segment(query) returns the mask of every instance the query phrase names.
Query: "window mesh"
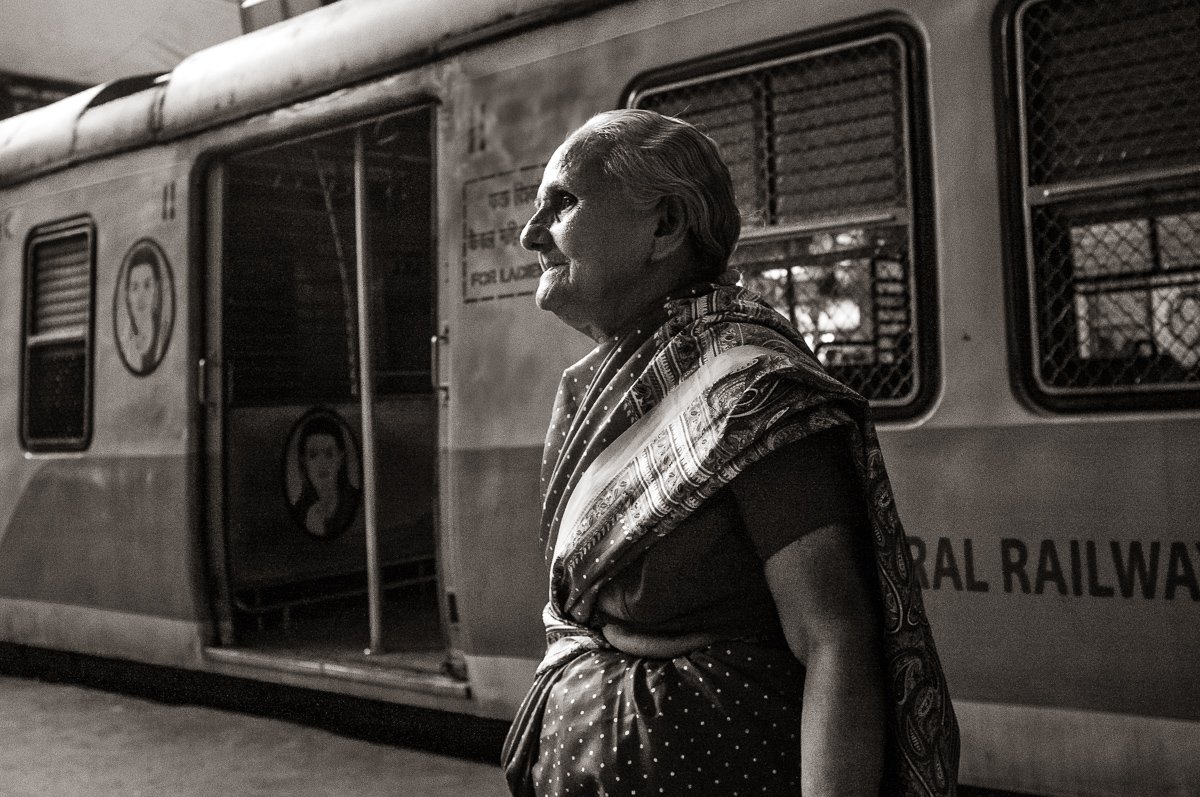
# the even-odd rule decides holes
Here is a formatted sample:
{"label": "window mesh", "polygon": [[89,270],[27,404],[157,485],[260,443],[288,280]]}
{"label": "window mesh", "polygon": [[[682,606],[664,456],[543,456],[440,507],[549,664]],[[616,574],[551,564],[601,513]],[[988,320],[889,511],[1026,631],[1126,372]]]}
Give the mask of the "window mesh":
{"label": "window mesh", "polygon": [[893,226],[827,232],[760,242],[747,241],[738,250],[733,262],[743,273],[743,283],[766,299],[779,312],[789,318],[804,335],[829,372],[851,388],[867,396],[908,396],[914,392],[912,300],[909,283],[907,235],[904,229]]}
{"label": "window mesh", "polygon": [[1026,5],[1018,14],[1025,164],[1028,192],[1036,378],[1051,392],[1064,395],[1131,393],[1200,387],[1200,127],[1200,3],[1195,0],[1106,0],[1044,0]]}
{"label": "window mesh", "polygon": [[1051,0],[1028,5],[1021,18],[1029,181],[1035,185],[1109,175],[1136,170],[1195,163],[1200,132],[1200,97],[1197,93],[1200,64],[1200,2],[1188,0]]}
{"label": "window mesh", "polygon": [[916,364],[918,345],[909,165],[912,145],[907,117],[909,92],[904,43],[894,36],[880,36],[741,69],[715,77],[642,89],[633,105],[688,119],[716,140],[730,169],[743,219],[743,236],[730,264],[742,272],[744,282],[796,325],[832,374],[879,405],[902,406],[914,400],[920,386]]}
{"label": "window mesh", "polygon": [[30,441],[65,440],[81,440],[86,435],[87,395],[86,384],[87,368],[86,345],[82,340],[30,346],[29,355],[27,421],[27,436]]}
{"label": "window mesh", "polygon": [[25,442],[32,448],[75,448],[85,443],[89,429],[89,342],[91,322],[92,259],[90,230],[78,229],[35,235],[31,243],[29,260],[24,399],[24,422]]}
{"label": "window mesh", "polygon": [[1038,290],[1038,341],[1040,377],[1048,384],[1079,389],[1127,389],[1150,385],[1200,385],[1200,230],[1200,213],[1187,207],[1200,207],[1197,197],[1180,210],[1167,207],[1144,206],[1113,217],[1110,207],[1100,216],[1089,206],[1048,206],[1034,209],[1036,277]]}

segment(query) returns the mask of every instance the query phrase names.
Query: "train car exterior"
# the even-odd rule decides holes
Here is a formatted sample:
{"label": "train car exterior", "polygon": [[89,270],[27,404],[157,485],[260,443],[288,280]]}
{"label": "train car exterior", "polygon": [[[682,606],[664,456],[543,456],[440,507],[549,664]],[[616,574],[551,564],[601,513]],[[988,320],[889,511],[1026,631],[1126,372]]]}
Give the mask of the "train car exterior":
{"label": "train car exterior", "polygon": [[[103,85],[0,124],[0,373],[0,641],[256,678],[492,717],[511,716],[541,655],[545,574],[537,546],[542,438],[558,377],[590,344],[532,305],[539,268],[517,242],[544,164],[562,137],[597,111],[630,104],[680,114],[707,127],[730,159],[747,223],[735,260],[751,286],[806,332],[827,367],[870,398],[963,732],[962,783],[1046,794],[1189,794],[1200,784],[1200,534],[1200,166],[1196,0],[912,0],[901,9],[873,0],[417,3],[345,0],[186,58],[171,74]],[[370,625],[371,635],[332,649],[329,640]]]}

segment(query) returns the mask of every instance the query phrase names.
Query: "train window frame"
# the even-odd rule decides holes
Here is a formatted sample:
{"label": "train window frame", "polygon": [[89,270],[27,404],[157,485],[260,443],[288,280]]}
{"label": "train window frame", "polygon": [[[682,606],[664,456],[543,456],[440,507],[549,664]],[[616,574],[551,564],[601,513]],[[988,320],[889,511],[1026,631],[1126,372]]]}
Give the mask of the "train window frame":
{"label": "train window frame", "polygon": [[[907,237],[907,278],[910,351],[912,389],[900,399],[868,397],[877,421],[908,421],[928,413],[940,389],[938,277],[932,181],[932,152],[926,56],[923,38],[905,14],[888,13],[816,30],[783,36],[645,72],[632,79],[621,94],[620,105],[639,108],[639,101],[653,94],[768,70],[885,40],[893,42],[899,47],[897,92],[902,106],[898,114],[903,147],[893,149],[893,158],[904,166],[903,207],[899,214],[874,207],[810,217],[797,224],[766,224],[753,228],[747,225],[743,208],[743,228],[738,247],[794,241],[858,229],[901,229]],[[881,273],[876,269],[868,274],[868,284],[874,286]]]}
{"label": "train window frame", "polygon": [[[1042,373],[1055,355],[1041,340],[1078,349],[1074,355],[1061,355],[1061,372],[1070,367],[1084,378],[1105,368],[1103,356],[1117,368],[1132,369],[1163,348],[1169,352],[1171,343],[1158,340],[1160,302],[1156,298],[1176,288],[1156,243],[1144,269],[1125,269],[1101,264],[1099,273],[1089,274],[1076,260],[1088,235],[1110,251],[1111,261],[1129,265],[1102,236],[1113,238],[1124,248],[1136,243],[1127,232],[1136,224],[1157,230],[1164,219],[1195,215],[1200,209],[1200,156],[1184,164],[1113,166],[1078,158],[1076,168],[1095,172],[1083,177],[1035,180],[1035,171],[1053,175],[1053,166],[1031,166],[1037,155],[1062,155],[1058,152],[1030,153],[1030,89],[1025,83],[1023,27],[1031,8],[1064,0],[1002,0],[996,7],[993,21],[995,106],[997,120],[1004,278],[1010,324],[1008,331],[1010,380],[1016,395],[1031,408],[1062,414],[1196,409],[1200,404],[1200,365],[1192,364],[1193,381],[1152,382],[1155,373],[1170,373],[1170,364],[1147,364],[1124,384],[1114,375],[1110,384],[1055,385],[1059,375]],[[1139,331],[1150,338],[1125,341],[1136,345],[1124,357],[1086,353],[1085,348],[1101,348],[1090,337],[1101,339],[1101,328],[1075,314],[1094,297],[1097,305],[1105,298],[1118,310],[1122,294],[1144,292],[1147,306]],[[1041,332],[1042,317],[1051,317],[1054,302],[1072,317],[1059,326],[1075,331],[1073,336]],[[1071,296],[1046,297],[1038,280],[1049,282],[1051,276],[1066,284]],[[1046,239],[1058,232],[1060,254]],[[1186,373],[1190,367],[1180,363],[1176,371]],[[1120,90],[1133,97],[1131,87]],[[1063,261],[1055,271],[1054,258]],[[1159,157],[1170,161],[1170,151]],[[1098,283],[1086,290],[1087,281]]]}
{"label": "train window frame", "polygon": [[[23,304],[20,412],[20,440],[23,447],[31,453],[85,451],[90,445],[93,433],[94,361],[96,266],[96,226],[91,216],[77,216],[35,226],[26,238],[24,252]],[[65,329],[42,331],[35,328],[37,319],[36,282],[38,276],[36,254],[39,247],[72,238],[83,235],[87,280],[86,295],[83,300],[86,319]],[[37,368],[33,362],[35,349],[73,345],[83,357],[79,402],[81,406],[78,434],[40,434],[33,427],[32,407],[35,403],[33,376]]]}

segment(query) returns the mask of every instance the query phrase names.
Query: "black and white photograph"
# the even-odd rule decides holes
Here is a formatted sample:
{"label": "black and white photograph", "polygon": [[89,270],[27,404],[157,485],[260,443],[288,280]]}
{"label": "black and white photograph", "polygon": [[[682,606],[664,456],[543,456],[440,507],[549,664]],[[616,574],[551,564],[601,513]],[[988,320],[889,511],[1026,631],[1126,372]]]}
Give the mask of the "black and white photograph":
{"label": "black and white photograph", "polygon": [[0,505],[0,797],[209,797],[1200,797],[1200,0],[0,0]]}

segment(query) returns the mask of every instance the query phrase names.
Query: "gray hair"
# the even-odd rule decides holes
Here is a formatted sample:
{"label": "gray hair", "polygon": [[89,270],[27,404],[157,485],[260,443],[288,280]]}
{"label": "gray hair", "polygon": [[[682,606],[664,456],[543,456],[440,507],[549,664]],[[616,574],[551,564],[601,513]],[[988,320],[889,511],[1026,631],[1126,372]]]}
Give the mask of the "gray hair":
{"label": "gray hair", "polygon": [[703,278],[715,278],[725,270],[740,234],[741,224],[730,173],[714,141],[690,123],[649,110],[622,109],[600,113],[593,117],[576,132],[572,150],[582,155],[581,160],[596,162],[605,176],[617,182],[634,201],[651,205],[668,196],[677,197],[682,203],[689,239],[699,260]]}

